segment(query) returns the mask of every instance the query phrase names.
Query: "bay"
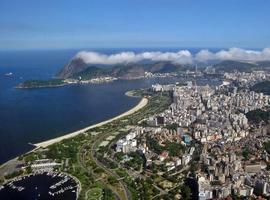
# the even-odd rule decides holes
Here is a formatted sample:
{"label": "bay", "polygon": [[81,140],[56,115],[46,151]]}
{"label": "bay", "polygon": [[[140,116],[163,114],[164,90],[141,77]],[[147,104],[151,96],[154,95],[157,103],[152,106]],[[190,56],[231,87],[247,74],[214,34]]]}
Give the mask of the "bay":
{"label": "bay", "polygon": [[[129,97],[124,95],[126,91],[139,88],[146,88],[155,83],[168,83],[177,81],[177,78],[163,78],[145,79],[125,81],[121,80],[110,83],[98,84],[76,85],[54,88],[28,89],[16,89],[15,86],[24,80],[35,79],[51,79],[79,50],[44,50],[42,51],[14,51],[0,52],[0,164],[6,161],[30,150],[34,147],[27,143],[35,143],[60,136],[85,127],[111,118],[130,109],[138,103],[141,99]],[[124,49],[99,49],[98,52],[112,53],[122,51]],[[13,76],[6,76],[5,73],[13,72]],[[144,51],[144,49],[137,50],[135,51]]]}

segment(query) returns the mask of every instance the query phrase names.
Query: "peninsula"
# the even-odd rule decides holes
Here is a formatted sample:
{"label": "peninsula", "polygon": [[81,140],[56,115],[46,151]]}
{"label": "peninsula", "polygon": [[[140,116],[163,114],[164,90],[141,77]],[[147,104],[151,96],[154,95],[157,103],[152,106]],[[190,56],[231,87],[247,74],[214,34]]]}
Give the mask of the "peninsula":
{"label": "peninsula", "polygon": [[28,80],[18,85],[17,88],[24,89],[36,88],[49,87],[55,87],[64,86],[70,84],[94,84],[110,82],[120,79],[125,80],[137,79],[155,77],[165,77],[176,76],[184,72],[187,68],[187,66],[184,66],[170,62],[166,62],[144,63],[140,64],[136,63],[123,64],[119,65],[104,65],[100,66],[92,65],[88,65],[80,59],[74,58],[71,62],[62,68],[58,74],[56,74],[56,78],[47,80]]}

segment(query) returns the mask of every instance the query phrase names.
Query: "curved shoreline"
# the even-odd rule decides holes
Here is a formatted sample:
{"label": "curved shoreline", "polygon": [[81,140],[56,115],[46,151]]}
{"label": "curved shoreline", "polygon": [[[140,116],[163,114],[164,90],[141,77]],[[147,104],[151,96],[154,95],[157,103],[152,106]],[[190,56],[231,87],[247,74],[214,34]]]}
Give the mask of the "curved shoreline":
{"label": "curved shoreline", "polygon": [[34,144],[33,145],[37,148],[44,148],[48,147],[48,146],[61,141],[65,139],[71,138],[76,136],[89,130],[94,128],[102,126],[113,121],[121,118],[132,114],[136,112],[142,108],[147,105],[148,101],[149,100],[145,97],[143,97],[139,103],[134,107],[127,111],[117,116],[105,121],[89,126],[74,132],[66,134],[62,136]]}

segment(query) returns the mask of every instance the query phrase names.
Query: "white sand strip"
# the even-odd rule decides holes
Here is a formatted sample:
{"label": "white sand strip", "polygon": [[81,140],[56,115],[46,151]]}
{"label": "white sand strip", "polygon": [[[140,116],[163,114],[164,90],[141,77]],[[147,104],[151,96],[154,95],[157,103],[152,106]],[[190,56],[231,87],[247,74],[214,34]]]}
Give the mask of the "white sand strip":
{"label": "white sand strip", "polygon": [[121,118],[132,114],[139,110],[148,104],[148,99],[144,97],[136,106],[129,110],[111,119],[101,122],[97,124],[92,125],[77,131],[52,139],[42,142],[34,144],[32,144],[38,148],[41,147],[45,148],[50,145],[61,141],[65,139],[71,138],[76,136],[87,131],[87,130],[102,126],[113,121]]}

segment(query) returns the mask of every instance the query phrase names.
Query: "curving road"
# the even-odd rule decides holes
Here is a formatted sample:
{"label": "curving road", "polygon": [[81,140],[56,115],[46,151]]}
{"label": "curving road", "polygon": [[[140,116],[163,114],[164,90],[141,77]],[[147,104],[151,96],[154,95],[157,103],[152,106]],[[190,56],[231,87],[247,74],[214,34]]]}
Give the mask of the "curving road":
{"label": "curving road", "polygon": [[[110,169],[109,169],[99,161],[97,159],[94,155],[95,155],[95,151],[98,145],[102,141],[110,135],[111,134],[104,134],[104,135],[94,142],[91,149],[91,157],[95,163],[109,174],[117,179],[123,178],[121,177],[113,171]],[[118,180],[120,184],[124,191],[125,197],[126,200],[132,199],[131,198],[131,196],[129,191],[127,187],[123,181],[122,180]]]}

